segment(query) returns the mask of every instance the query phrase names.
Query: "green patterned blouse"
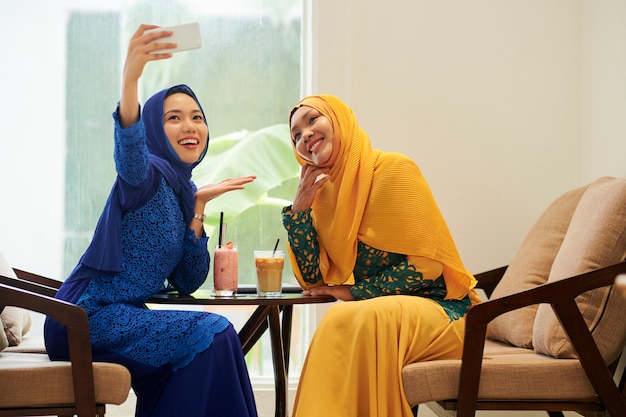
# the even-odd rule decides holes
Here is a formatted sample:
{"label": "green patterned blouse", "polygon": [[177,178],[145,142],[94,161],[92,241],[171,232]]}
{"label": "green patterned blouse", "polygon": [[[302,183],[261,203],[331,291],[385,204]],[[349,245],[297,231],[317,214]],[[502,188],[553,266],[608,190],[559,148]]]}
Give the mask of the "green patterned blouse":
{"label": "green patterned blouse", "polygon": [[[440,304],[447,313],[452,321],[464,316],[471,304],[469,296],[459,300],[445,300],[446,288],[443,275],[434,280],[424,279],[422,273],[409,263],[407,255],[382,251],[358,241],[356,262],[353,271],[355,283],[350,290],[354,299],[359,300],[388,295],[411,295],[429,298]],[[310,209],[293,213],[290,206],[282,209],[283,224],[287,231],[290,246],[295,255],[300,271],[305,282],[313,286],[318,285],[323,280],[319,267],[319,244],[317,238],[317,232],[313,225]]]}

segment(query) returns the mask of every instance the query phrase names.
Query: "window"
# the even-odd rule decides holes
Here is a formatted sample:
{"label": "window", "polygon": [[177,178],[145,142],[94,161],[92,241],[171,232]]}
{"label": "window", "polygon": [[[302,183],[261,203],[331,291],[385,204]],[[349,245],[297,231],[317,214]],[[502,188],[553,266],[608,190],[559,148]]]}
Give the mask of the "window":
{"label": "window", "polygon": [[[259,178],[244,191],[230,193],[208,203],[205,222],[211,254],[216,243],[219,214],[224,211],[228,238],[239,246],[240,283],[254,283],[255,275],[252,253],[253,249],[271,249],[279,238],[283,249],[287,238],[280,219],[280,208],[292,201],[300,169],[293,157],[286,123],[289,109],[301,96],[301,62],[302,0],[133,0],[31,0],[3,8],[0,23],[6,38],[15,42],[14,65],[3,65],[0,71],[3,79],[10,82],[5,91],[17,100],[5,101],[2,113],[22,122],[2,127],[1,163],[7,172],[20,172],[15,178],[2,182],[18,188],[28,175],[28,182],[41,184],[44,198],[37,210],[46,221],[45,233],[32,239],[44,239],[48,236],[62,236],[40,254],[52,276],[66,277],[90,242],[93,231],[115,178],[112,113],[119,98],[122,70],[129,40],[140,23],[152,23],[166,26],[195,21],[200,23],[203,44],[202,49],[177,53],[171,60],[147,63],[140,85],[140,103],[144,102],[152,93],[177,83],[186,83],[196,92],[207,116],[211,138],[207,157],[194,172],[194,180],[199,185],[232,176],[255,174]],[[251,375],[272,375],[268,346],[262,346],[248,358]],[[300,352],[292,352],[292,367],[299,367],[308,343],[293,343]],[[308,313],[294,318],[294,336],[304,330],[296,328]],[[24,33],[24,22],[39,30]],[[290,265],[285,265],[285,275],[293,282]],[[226,314],[234,323],[245,318]],[[58,272],[55,268],[58,258],[63,260]],[[212,272],[204,285],[210,289]],[[22,112],[30,112],[32,116],[21,119]],[[5,233],[20,233],[17,227]],[[29,170],[21,170],[27,160]]]}
{"label": "window", "polygon": [[289,135],[285,124],[288,112],[300,95],[300,5],[298,0],[286,0],[270,2],[243,1],[199,2],[181,0],[177,2],[142,0],[117,12],[70,11],[67,25],[67,83],[66,90],[67,152],[65,176],[65,276],[69,273],[88,244],[115,175],[113,152],[111,113],[119,97],[120,76],[128,41],[140,23],[148,21],[164,26],[198,20],[202,30],[203,47],[199,50],[178,53],[168,61],[148,63],[141,80],[142,102],[155,92],[177,83],[187,83],[196,92],[206,112],[211,136],[207,157],[193,173],[197,185],[216,182],[227,177],[255,174],[259,177],[246,191],[227,194],[207,204],[206,230],[211,238],[210,249],[217,243],[215,228],[222,211],[227,225],[227,239],[237,243],[239,248],[241,279],[242,283],[253,283],[254,273],[252,254],[253,249],[271,249],[277,239],[286,240],[278,211],[293,197],[299,171],[288,141]]}

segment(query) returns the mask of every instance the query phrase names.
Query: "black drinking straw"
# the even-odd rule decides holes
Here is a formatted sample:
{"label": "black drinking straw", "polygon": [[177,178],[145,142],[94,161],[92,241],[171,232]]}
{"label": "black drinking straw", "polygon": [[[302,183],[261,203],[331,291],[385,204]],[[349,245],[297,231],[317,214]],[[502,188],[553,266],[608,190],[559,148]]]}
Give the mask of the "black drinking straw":
{"label": "black drinking straw", "polygon": [[278,238],[275,245],[272,255],[273,258],[275,255],[275,253],[277,249],[280,239]]}
{"label": "black drinking straw", "polygon": [[223,221],[224,213],[220,211],[219,231],[218,240],[218,246],[222,246],[222,239]]}

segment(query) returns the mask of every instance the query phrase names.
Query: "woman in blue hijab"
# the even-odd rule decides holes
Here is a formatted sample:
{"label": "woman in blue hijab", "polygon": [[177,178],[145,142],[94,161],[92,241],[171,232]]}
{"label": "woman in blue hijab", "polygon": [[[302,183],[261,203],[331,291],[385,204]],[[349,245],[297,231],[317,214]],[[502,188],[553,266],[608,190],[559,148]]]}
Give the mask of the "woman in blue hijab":
{"label": "woman in blue hijab", "polygon": [[[131,39],[124,69],[121,100],[113,116],[115,124],[115,141],[114,156],[118,174],[89,246],[77,265],[58,292],[57,298],[80,305],[88,313],[94,361],[116,362],[126,366],[131,372],[133,389],[137,397],[136,416],[156,417],[257,416],[256,406],[239,339],[231,323],[223,316],[205,312],[165,310],[150,310],[144,307],[145,302],[168,284],[183,294],[191,294],[203,283],[209,270],[210,258],[207,248],[208,239],[203,228],[204,210],[207,202],[226,192],[241,189],[256,177],[250,176],[231,179],[197,188],[191,179],[192,169],[201,162],[208,149],[209,135],[205,115],[193,91],[187,85],[179,85],[158,92],[147,101],[141,113],[138,98],[138,81],[147,62],[170,58],[172,53],[152,53],[165,48],[173,48],[175,44],[167,42],[168,31],[144,34],[153,25],[142,25]],[[52,360],[69,360],[67,335],[63,326],[52,319],[46,319],[44,332],[47,351]]]}

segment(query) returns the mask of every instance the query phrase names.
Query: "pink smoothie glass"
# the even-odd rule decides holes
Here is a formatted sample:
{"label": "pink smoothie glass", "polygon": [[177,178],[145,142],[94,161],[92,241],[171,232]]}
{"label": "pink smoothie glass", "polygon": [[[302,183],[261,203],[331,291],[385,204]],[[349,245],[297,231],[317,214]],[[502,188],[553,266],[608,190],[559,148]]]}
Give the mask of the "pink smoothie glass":
{"label": "pink smoothie glass", "polygon": [[232,296],[236,293],[238,285],[238,253],[237,246],[233,245],[231,241],[224,245],[219,245],[215,248],[213,261],[214,281],[214,292],[216,296]]}

